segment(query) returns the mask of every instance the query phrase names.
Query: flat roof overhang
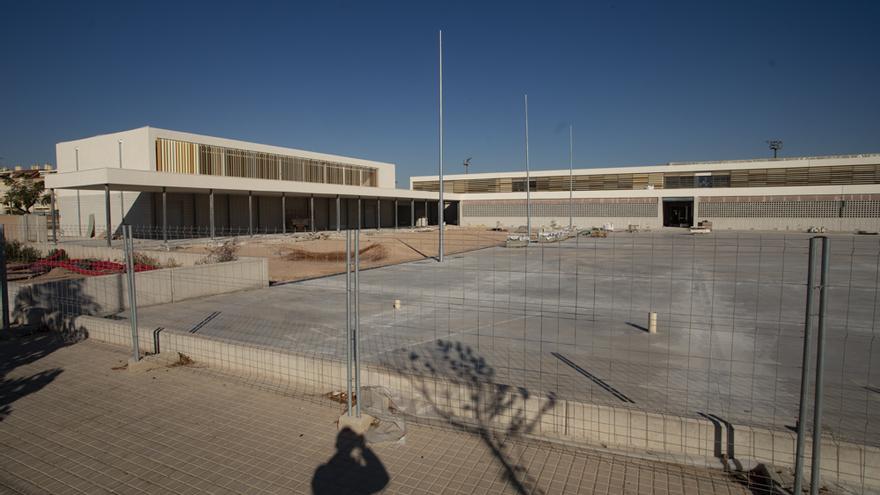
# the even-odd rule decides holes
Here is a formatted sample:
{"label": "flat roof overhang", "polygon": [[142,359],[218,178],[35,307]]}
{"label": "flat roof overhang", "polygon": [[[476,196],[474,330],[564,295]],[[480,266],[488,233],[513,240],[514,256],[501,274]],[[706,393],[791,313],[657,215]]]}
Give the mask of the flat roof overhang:
{"label": "flat roof overhang", "polygon": [[[244,194],[275,195],[335,197],[361,197],[395,199],[439,200],[437,192],[317,183],[207,175],[196,175],[113,168],[102,168],[52,174],[46,177],[45,184],[46,189],[66,189],[103,191],[106,185],[115,191],[162,192],[208,194],[211,189],[218,194]],[[451,193],[444,193],[444,200],[459,201],[458,195]]]}

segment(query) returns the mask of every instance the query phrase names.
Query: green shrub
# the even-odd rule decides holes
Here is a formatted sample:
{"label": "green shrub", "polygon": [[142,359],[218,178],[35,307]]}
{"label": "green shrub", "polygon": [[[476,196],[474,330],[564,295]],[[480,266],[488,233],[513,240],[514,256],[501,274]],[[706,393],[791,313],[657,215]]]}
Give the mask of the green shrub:
{"label": "green shrub", "polygon": [[6,241],[5,248],[5,254],[7,263],[14,262],[32,262],[36,261],[42,257],[40,251],[31,246],[25,245],[16,240]]}
{"label": "green shrub", "polygon": [[52,248],[48,253],[47,258],[51,258],[57,254],[61,253],[56,260],[59,261],[65,261],[69,260],[69,257],[64,249]]}
{"label": "green shrub", "polygon": [[161,263],[157,259],[145,254],[141,252],[135,252],[133,259],[135,265],[145,265],[156,268],[160,267]]}

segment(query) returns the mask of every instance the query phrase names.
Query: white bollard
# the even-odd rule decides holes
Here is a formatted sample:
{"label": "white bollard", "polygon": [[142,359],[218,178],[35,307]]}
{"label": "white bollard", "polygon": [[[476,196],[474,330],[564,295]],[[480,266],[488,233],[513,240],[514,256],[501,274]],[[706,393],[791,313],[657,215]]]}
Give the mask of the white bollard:
{"label": "white bollard", "polygon": [[648,328],[650,334],[656,334],[657,332],[657,313],[655,312],[650,312],[649,315],[649,324]]}

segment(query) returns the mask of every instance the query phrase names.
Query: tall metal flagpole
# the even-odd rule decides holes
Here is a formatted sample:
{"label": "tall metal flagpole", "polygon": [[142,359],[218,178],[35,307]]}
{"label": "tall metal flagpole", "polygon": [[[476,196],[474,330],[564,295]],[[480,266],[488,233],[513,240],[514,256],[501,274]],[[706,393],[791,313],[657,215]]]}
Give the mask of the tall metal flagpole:
{"label": "tall metal flagpole", "polygon": [[439,189],[438,212],[439,238],[438,261],[442,263],[444,255],[444,209],[443,184],[444,180],[443,175],[443,87],[442,64],[442,29],[439,32]]}
{"label": "tall metal flagpole", "polygon": [[569,204],[569,230],[571,230],[573,226],[573,126],[570,124],[569,128],[570,132],[570,149],[569,151],[570,165]]}
{"label": "tall metal flagpole", "polygon": [[529,151],[528,113],[528,99],[527,94],[524,95],[525,109],[525,141],[526,163],[526,184],[525,184],[527,204],[527,231],[528,241],[530,244],[531,238],[531,216],[530,193],[530,174]]}

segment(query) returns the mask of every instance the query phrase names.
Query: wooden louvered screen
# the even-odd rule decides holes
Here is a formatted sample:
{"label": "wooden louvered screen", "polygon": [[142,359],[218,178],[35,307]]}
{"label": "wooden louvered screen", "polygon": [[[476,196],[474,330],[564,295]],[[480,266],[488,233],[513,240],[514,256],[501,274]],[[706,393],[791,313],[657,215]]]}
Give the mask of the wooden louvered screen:
{"label": "wooden louvered screen", "polygon": [[159,138],[156,142],[156,161],[157,171],[177,173],[211,175],[278,180],[283,180],[376,187],[378,183],[377,169],[373,168],[299,157],[216,146]]}
{"label": "wooden louvered screen", "polygon": [[187,142],[170,140],[158,139],[156,143],[156,151],[157,171],[164,172],[187,174],[193,174],[197,173],[199,159],[198,152],[198,145]]}

